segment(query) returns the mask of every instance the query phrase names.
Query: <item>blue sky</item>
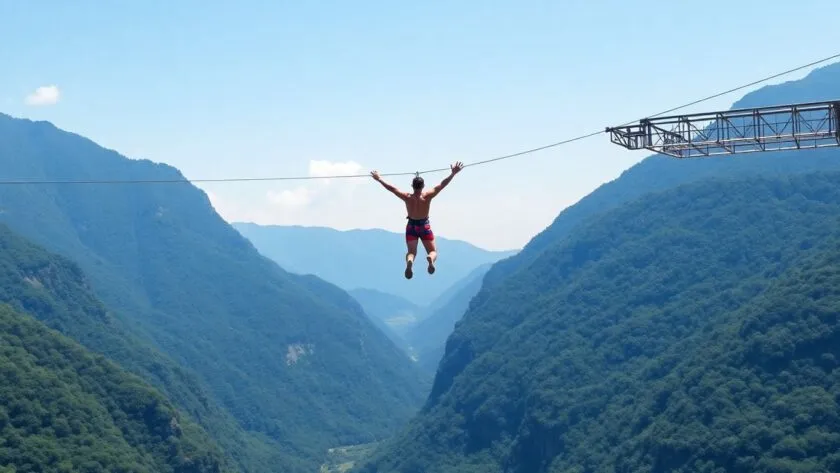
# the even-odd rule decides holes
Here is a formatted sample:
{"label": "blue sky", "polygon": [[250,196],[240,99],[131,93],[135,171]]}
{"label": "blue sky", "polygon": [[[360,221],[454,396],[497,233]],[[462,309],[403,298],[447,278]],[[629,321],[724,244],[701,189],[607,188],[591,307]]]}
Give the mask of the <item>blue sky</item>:
{"label": "blue sky", "polygon": [[[840,35],[833,19],[840,15],[839,1],[813,0],[804,11],[798,2],[653,2],[585,1],[338,2],[149,0],[145,2],[0,0],[0,111],[18,117],[47,120],[131,157],[170,163],[191,179],[379,171],[400,172],[443,167],[458,159],[467,163],[542,145],[632,120],[835,53]],[[647,155],[617,148],[603,134],[574,144],[463,171],[432,207],[432,224],[439,234],[494,249],[520,248],[565,208]],[[201,184],[222,216],[231,221],[329,226],[341,229],[376,227],[401,232],[405,222],[401,203],[369,179],[339,181]],[[25,101],[38,87],[56,86],[59,101],[34,107]],[[727,108],[743,91],[683,111]],[[425,176],[431,184],[445,175],[440,173]],[[801,78],[806,70],[774,81]],[[395,178],[396,184],[406,186],[408,178]],[[760,35],[776,38],[761,44]]]}

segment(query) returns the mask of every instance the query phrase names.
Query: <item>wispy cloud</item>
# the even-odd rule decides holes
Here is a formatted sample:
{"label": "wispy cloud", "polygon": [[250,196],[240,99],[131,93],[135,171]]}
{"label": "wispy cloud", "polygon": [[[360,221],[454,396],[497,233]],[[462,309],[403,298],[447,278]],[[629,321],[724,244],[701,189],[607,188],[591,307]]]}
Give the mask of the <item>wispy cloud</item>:
{"label": "wispy cloud", "polygon": [[[341,162],[333,162],[325,160],[311,160],[309,164],[309,175],[315,177],[323,177],[336,175],[340,176],[361,174],[362,170],[362,166],[360,164],[353,161]],[[330,182],[332,179],[325,179],[324,182]]]}
{"label": "wispy cloud", "polygon": [[306,206],[312,201],[313,192],[308,186],[300,186],[290,190],[284,190],[279,192],[273,191],[269,191],[267,194],[269,201],[273,204],[288,208],[298,208]]}
{"label": "wispy cloud", "polygon": [[25,104],[32,106],[47,106],[56,104],[60,98],[60,91],[57,86],[53,85],[39,87],[25,98]]}
{"label": "wispy cloud", "polygon": [[[360,180],[359,178],[347,179],[329,179],[328,176],[342,176],[362,174],[363,170],[362,165],[354,161],[336,162],[325,160],[310,160],[309,165],[308,175],[314,177],[321,177],[326,178],[310,181],[293,188],[280,191],[268,191],[266,195],[270,204],[286,209],[300,209],[308,206],[321,196],[328,195],[338,197],[348,197],[346,192],[352,192],[351,188],[355,182]],[[345,192],[340,195],[331,187],[331,183],[338,180],[342,181],[342,189],[346,187]],[[331,188],[328,192],[327,187]]]}

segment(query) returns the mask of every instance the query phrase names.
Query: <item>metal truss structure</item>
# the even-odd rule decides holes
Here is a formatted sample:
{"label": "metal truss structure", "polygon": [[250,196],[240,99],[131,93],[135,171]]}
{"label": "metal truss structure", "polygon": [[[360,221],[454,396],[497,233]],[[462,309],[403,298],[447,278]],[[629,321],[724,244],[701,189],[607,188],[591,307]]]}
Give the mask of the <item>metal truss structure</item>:
{"label": "metal truss structure", "polygon": [[832,101],[725,111],[644,119],[634,125],[606,128],[612,142],[631,150],[644,149],[679,158],[771,151],[809,149],[840,146],[840,100]]}

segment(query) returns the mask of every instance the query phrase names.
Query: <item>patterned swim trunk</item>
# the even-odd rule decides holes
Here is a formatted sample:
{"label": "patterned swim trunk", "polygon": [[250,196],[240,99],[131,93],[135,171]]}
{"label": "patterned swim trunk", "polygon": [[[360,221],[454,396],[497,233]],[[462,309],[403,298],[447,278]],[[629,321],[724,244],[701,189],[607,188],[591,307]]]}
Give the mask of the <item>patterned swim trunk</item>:
{"label": "patterned swim trunk", "polygon": [[407,241],[413,241],[419,239],[429,241],[434,239],[434,234],[430,226],[428,218],[416,220],[409,218],[407,223],[405,236]]}

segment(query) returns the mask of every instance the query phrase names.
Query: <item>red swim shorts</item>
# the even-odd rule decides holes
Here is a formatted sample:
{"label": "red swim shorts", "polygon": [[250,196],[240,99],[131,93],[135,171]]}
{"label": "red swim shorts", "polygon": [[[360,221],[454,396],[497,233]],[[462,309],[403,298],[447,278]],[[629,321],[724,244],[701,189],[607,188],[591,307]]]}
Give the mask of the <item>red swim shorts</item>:
{"label": "red swim shorts", "polygon": [[428,218],[416,220],[409,218],[407,223],[405,236],[407,241],[413,241],[419,239],[429,241],[434,240],[434,234],[430,226]]}

